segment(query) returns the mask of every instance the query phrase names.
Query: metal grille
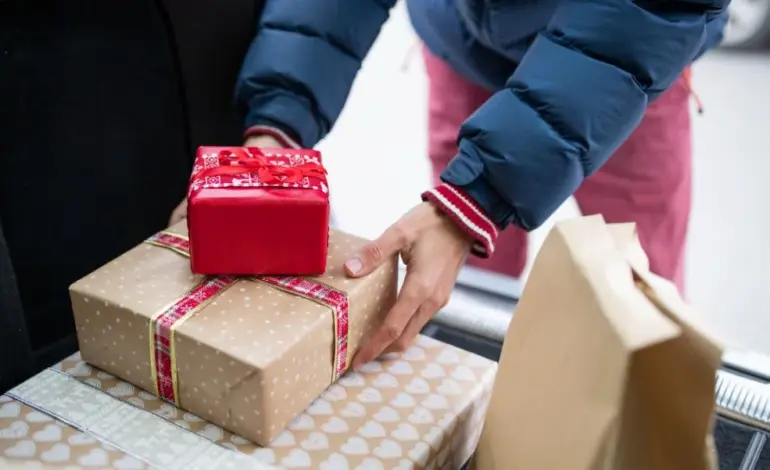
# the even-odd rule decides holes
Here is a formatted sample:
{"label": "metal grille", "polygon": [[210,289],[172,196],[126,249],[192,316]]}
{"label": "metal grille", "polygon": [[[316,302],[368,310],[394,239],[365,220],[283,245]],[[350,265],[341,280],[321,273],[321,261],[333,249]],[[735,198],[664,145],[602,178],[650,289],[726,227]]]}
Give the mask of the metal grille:
{"label": "metal grille", "polygon": [[770,431],[770,385],[763,384],[749,378],[742,377],[729,371],[719,371],[717,375],[716,396],[716,405],[719,413],[742,424],[759,430]]}

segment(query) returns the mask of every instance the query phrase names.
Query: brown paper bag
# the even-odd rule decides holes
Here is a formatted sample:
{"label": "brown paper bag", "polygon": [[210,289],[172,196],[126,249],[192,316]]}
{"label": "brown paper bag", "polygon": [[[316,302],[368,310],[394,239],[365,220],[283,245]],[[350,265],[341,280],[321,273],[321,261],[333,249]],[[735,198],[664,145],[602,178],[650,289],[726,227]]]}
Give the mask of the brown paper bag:
{"label": "brown paper bag", "polygon": [[713,424],[716,372],[721,360],[721,347],[697,325],[703,320],[684,302],[672,284],[650,273],[647,259],[637,240],[633,224],[607,225],[599,215],[561,222],[551,231],[539,253],[505,339],[499,369],[483,433],[472,468],[480,470],[716,470],[716,461],[711,434]]}

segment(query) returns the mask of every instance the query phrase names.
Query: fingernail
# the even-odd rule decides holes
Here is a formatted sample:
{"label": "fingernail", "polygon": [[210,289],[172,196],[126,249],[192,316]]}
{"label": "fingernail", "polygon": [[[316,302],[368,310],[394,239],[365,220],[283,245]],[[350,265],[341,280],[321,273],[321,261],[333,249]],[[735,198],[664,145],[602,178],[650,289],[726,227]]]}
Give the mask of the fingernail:
{"label": "fingernail", "polygon": [[356,274],[360,272],[363,267],[361,260],[357,258],[353,258],[349,260],[348,260],[345,265],[346,269],[352,274]]}

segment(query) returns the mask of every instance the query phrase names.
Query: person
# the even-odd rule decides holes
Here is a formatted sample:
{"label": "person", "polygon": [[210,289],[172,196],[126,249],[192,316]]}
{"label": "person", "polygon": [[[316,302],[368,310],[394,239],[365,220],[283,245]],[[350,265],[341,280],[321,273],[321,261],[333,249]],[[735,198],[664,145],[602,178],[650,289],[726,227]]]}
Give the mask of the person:
{"label": "person", "polygon": [[[386,352],[404,349],[446,301],[467,255],[490,258],[503,229],[512,225],[525,232],[537,228],[570,196],[576,193],[584,211],[639,221],[643,242],[654,257],[674,253],[674,259],[655,261],[665,275],[678,278],[689,203],[689,125],[682,72],[705,51],[720,40],[729,0],[414,0],[407,3],[412,23],[425,46],[430,86],[431,157],[441,181],[422,195],[422,202],[346,262],[349,276],[365,276],[386,258],[400,253],[408,271],[399,297],[381,326],[352,361],[354,369]],[[268,0],[255,38],[245,58],[236,88],[236,99],[244,114],[246,145],[258,147],[312,147],[329,132],[340,113],[363,60],[396,0]],[[521,247],[510,245],[496,263],[507,263],[511,273],[521,270]],[[522,232],[509,230],[502,238],[521,238]],[[174,214],[175,220],[184,216],[183,204]],[[642,121],[638,134],[622,145]],[[655,247],[671,243],[675,248]]]}

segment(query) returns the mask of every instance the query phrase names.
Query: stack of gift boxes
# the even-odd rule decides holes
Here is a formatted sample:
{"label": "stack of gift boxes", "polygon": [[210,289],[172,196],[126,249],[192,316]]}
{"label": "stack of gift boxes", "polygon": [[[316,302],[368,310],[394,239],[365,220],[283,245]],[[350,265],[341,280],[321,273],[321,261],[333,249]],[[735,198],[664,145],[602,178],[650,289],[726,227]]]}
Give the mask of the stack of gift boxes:
{"label": "stack of gift boxes", "polygon": [[188,221],[159,233],[70,287],[82,359],[74,358],[59,369],[81,381],[249,457],[280,468],[367,469],[457,468],[469,458],[478,439],[496,364],[426,337],[403,353],[387,355],[355,372],[347,370],[354,355],[387,314],[397,295],[397,259],[390,259],[370,275],[355,280],[344,275],[343,262],[366,241],[329,228],[329,189],[320,153],[312,150],[270,150],[204,147],[198,150],[188,191]]}

